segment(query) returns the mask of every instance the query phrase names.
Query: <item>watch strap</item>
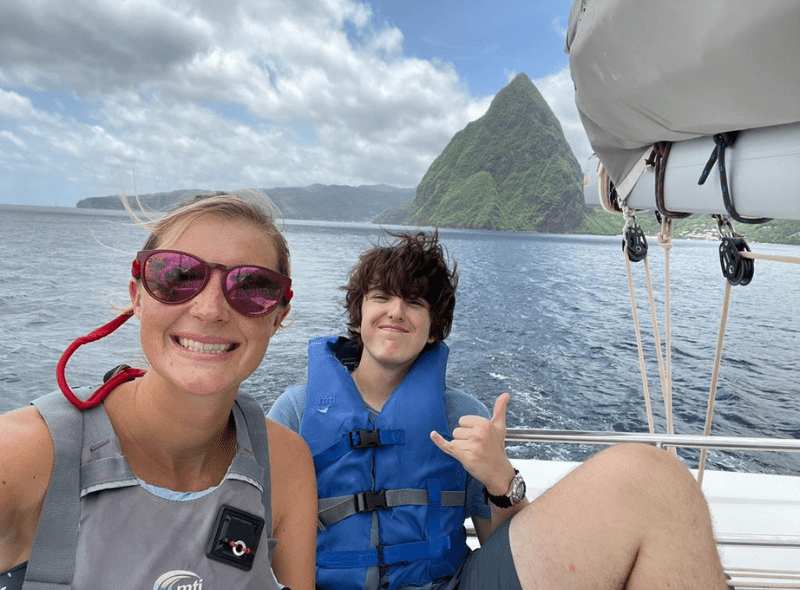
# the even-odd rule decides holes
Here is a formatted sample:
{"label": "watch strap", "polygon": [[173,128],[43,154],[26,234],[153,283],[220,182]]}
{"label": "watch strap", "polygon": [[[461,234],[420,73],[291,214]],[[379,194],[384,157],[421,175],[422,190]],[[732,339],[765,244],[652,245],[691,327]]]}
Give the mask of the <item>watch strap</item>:
{"label": "watch strap", "polygon": [[484,498],[486,502],[491,501],[496,506],[502,508],[508,508],[512,506],[511,495],[513,488],[514,479],[519,473],[518,469],[514,469],[515,474],[509,486],[509,491],[503,495],[494,495],[490,494],[484,485]]}

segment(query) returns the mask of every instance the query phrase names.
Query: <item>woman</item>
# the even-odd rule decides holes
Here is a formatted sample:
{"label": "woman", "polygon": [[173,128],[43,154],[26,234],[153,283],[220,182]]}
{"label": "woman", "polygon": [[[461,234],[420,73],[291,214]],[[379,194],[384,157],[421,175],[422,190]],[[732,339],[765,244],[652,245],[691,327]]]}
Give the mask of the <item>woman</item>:
{"label": "woman", "polygon": [[[295,590],[313,588],[317,501],[313,467],[307,447],[298,435],[264,417],[260,407],[238,387],[261,363],[271,338],[290,310],[289,252],[270,215],[256,205],[227,194],[195,199],[152,224],[152,234],[132,264],[131,313],[140,320],[142,348],[150,366],[147,371],[125,369],[85,402],[74,397],[62,375],[72,345],[59,366],[59,382],[67,398],[85,412],[77,412],[60,397],[46,396],[28,407],[0,416],[0,587],[16,588],[25,575],[26,589],[48,587],[140,589],[280,588],[282,584]],[[131,316],[124,313],[109,329],[96,331],[87,339],[98,339]],[[62,451],[75,439],[80,443],[70,465]],[[68,524],[71,509],[75,514],[75,525]]]}

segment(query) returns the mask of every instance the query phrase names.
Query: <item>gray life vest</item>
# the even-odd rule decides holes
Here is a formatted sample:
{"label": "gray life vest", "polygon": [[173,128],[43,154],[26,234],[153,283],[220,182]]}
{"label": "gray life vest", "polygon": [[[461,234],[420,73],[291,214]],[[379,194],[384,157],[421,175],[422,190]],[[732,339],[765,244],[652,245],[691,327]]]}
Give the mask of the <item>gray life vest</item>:
{"label": "gray life vest", "polygon": [[277,590],[281,588],[270,567],[275,540],[270,538],[272,526],[268,443],[263,410],[253,398],[240,393],[233,408],[237,437],[237,452],[225,477],[216,489],[198,498],[184,501],[161,499],[143,488],[130,468],[102,404],[80,413],[59,394],[50,394],[32,402],[46,421],[54,442],[54,466],[28,565],[23,590],[85,590],[98,588],[120,590]]}

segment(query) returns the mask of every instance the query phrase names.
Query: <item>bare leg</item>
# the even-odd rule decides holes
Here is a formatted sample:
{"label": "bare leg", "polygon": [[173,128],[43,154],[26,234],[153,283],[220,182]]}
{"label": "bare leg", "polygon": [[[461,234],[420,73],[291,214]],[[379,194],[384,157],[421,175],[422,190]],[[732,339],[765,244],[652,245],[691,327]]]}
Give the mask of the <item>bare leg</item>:
{"label": "bare leg", "polygon": [[679,461],[663,451],[644,445],[620,445],[603,451],[568,475],[515,517],[510,526],[511,551],[524,590],[565,588],[622,589],[725,590],[726,582],[713,537],[710,517],[705,499],[690,473]]}

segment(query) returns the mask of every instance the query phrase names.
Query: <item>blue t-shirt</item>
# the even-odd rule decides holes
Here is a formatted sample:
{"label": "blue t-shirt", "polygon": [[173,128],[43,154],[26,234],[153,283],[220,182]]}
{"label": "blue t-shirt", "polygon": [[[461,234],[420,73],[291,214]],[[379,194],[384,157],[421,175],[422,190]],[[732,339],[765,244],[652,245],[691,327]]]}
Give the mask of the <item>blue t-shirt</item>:
{"label": "blue t-shirt", "polygon": [[21,590],[24,580],[27,566],[27,562],[25,562],[8,570],[8,571],[0,573],[0,590]]}

